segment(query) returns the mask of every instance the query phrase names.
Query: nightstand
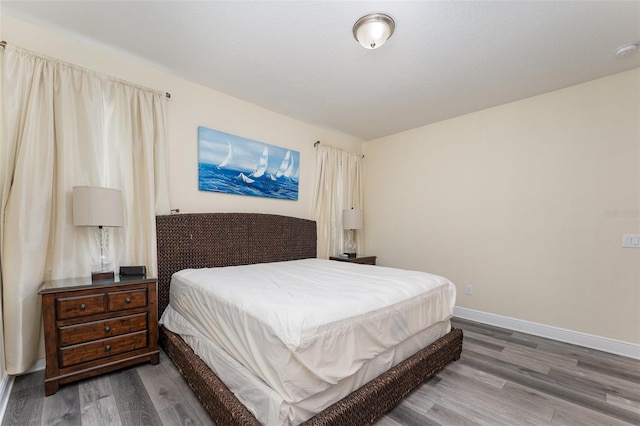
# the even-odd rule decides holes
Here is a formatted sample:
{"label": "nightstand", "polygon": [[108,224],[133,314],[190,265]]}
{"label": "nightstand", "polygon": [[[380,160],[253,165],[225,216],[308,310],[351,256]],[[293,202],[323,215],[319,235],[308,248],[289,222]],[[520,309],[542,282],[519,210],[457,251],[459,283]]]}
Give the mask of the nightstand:
{"label": "nightstand", "polygon": [[376,265],[376,260],[377,256],[363,256],[352,258],[348,258],[336,256],[332,256],[328,259],[333,260],[334,260],[353,263],[373,265]]}
{"label": "nightstand", "polygon": [[157,303],[157,278],[132,277],[93,282],[88,278],[79,278],[45,281],[38,292],[42,297],[42,306],[46,355],[45,392],[47,396],[56,393],[60,385],[148,361],[154,364],[159,363]]}

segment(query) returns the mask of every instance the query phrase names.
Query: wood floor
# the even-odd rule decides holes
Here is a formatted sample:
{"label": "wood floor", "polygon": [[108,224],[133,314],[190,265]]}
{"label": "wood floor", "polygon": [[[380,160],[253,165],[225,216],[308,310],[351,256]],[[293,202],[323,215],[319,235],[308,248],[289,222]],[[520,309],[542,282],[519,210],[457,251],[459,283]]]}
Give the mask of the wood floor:
{"label": "wood floor", "polygon": [[[431,380],[423,385],[377,423],[376,426],[477,425],[640,425],[640,361],[630,359],[468,321],[456,319],[453,325],[464,330],[462,359],[453,363]],[[214,425],[166,356],[162,354],[161,363],[155,366],[147,364],[62,387],[55,395],[44,398],[43,371],[16,378],[2,425],[81,425],[86,426],[127,425]]]}

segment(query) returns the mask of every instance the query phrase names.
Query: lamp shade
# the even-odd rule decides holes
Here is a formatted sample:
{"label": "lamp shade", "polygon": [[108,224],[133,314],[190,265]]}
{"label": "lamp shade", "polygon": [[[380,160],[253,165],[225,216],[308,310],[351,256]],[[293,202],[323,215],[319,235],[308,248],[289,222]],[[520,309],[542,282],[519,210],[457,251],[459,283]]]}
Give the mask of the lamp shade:
{"label": "lamp shade", "polygon": [[73,189],[73,224],[76,226],[91,226],[120,227],[124,225],[122,195],[120,190],[102,187],[80,186],[75,186]]}
{"label": "lamp shade", "polygon": [[388,15],[380,13],[374,13],[362,17],[354,24],[353,31],[354,38],[364,47],[367,49],[375,49],[382,46],[391,36],[394,32],[395,26],[394,20]]}
{"label": "lamp shade", "polygon": [[362,229],[363,225],[363,209],[355,209],[351,209],[343,210],[343,229]]}

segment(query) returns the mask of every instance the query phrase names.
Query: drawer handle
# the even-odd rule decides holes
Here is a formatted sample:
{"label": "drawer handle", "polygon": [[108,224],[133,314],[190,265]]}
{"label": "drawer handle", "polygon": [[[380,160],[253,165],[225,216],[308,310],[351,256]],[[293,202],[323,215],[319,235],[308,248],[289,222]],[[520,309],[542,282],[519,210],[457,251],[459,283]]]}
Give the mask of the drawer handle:
{"label": "drawer handle", "polygon": [[84,310],[86,309],[86,305],[84,303],[80,305],[79,308],[80,310]]}
{"label": "drawer handle", "polygon": [[105,347],[105,351],[108,352],[110,352],[111,348],[111,347],[110,345],[106,345]]}
{"label": "drawer handle", "polygon": [[109,326],[105,326],[104,329],[105,332],[109,332],[111,330]]}
{"label": "drawer handle", "polygon": [[131,301],[131,299],[132,298],[129,297],[125,298],[125,302],[128,303],[132,302]]}

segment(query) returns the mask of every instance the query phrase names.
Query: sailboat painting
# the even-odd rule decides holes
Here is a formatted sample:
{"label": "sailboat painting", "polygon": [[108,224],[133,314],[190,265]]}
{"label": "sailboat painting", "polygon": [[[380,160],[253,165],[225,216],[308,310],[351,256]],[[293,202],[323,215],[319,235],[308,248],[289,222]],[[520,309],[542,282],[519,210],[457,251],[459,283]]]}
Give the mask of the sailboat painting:
{"label": "sailboat painting", "polygon": [[198,131],[198,140],[199,166],[198,180],[199,190],[254,196],[293,200],[298,200],[298,188],[300,156],[298,151],[288,149],[199,126]]}

